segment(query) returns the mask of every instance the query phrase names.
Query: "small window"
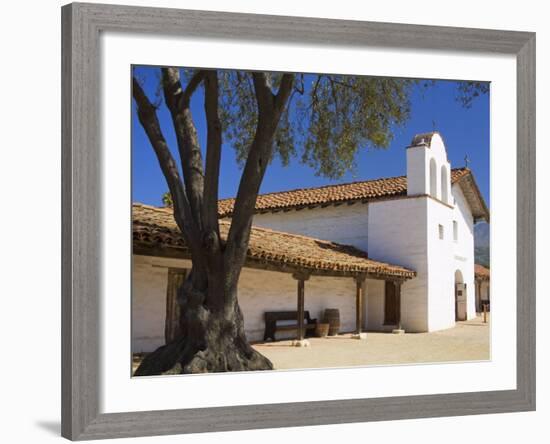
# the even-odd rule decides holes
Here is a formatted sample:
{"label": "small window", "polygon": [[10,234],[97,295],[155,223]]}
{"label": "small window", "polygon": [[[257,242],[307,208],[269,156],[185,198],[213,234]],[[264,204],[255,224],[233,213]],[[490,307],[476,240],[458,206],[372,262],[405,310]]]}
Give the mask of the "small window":
{"label": "small window", "polygon": [[438,225],[439,235],[439,239],[443,240],[444,238],[444,226],[440,224]]}
{"label": "small window", "polygon": [[453,239],[456,243],[458,240],[458,225],[457,221],[453,221]]}

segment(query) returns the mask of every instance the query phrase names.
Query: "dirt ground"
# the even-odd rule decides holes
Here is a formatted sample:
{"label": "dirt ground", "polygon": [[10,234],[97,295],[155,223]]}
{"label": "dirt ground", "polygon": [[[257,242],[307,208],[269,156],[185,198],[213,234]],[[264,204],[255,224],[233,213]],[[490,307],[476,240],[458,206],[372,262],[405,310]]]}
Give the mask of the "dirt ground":
{"label": "dirt ground", "polygon": [[[319,368],[400,364],[490,360],[490,322],[482,323],[482,317],[459,323],[453,328],[431,333],[407,333],[400,335],[388,333],[368,332],[365,340],[352,339],[350,333],[324,338],[308,338],[310,347],[294,347],[291,340],[254,344],[253,347],[270,359],[276,369]],[[133,371],[137,368],[143,356],[134,354]]]}
{"label": "dirt ground", "polygon": [[254,348],[270,359],[276,369],[319,368],[399,364],[445,362],[453,361],[490,360],[490,324],[481,322],[483,318],[479,317],[470,321],[460,322],[453,328],[431,333],[407,333],[400,335],[388,333],[368,332],[365,340],[352,339],[350,334],[346,334],[324,338],[308,338],[310,347],[294,347],[291,340],[254,344]]}

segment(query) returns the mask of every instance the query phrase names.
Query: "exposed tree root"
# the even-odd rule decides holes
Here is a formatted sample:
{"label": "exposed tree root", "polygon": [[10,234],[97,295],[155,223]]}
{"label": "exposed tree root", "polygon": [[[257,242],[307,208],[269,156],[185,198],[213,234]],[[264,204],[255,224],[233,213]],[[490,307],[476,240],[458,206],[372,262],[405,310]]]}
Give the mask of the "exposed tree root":
{"label": "exposed tree root", "polygon": [[166,345],[162,346],[146,357],[136,371],[134,376],[143,376],[190,373],[200,373],[269,370],[273,370],[273,365],[268,359],[252,348],[245,338],[242,317],[238,308],[231,312],[229,316],[213,315],[202,307],[194,315],[187,310],[185,318],[185,335]]}

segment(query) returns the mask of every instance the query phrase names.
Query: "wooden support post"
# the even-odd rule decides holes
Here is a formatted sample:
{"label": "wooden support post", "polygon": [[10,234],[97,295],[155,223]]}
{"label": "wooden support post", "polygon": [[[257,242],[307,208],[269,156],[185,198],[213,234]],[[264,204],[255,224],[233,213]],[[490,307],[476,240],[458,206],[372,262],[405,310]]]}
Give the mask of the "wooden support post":
{"label": "wooden support post", "polygon": [[304,290],[305,285],[304,280],[300,279],[298,282],[297,308],[298,314],[298,340],[304,340],[304,304]]}
{"label": "wooden support post", "polygon": [[483,305],[481,297],[481,281],[477,280],[475,281],[476,293],[476,299],[475,297],[476,303],[476,312],[481,312],[483,309],[482,305]]}
{"label": "wooden support post", "polygon": [[360,335],[362,331],[363,317],[363,289],[365,280],[364,276],[360,275],[355,277],[356,287],[356,334]]}
{"label": "wooden support post", "polygon": [[309,275],[302,273],[294,273],[293,276],[297,281],[297,316],[298,326],[297,339],[300,343],[304,340],[305,334],[304,324],[305,310],[305,281],[309,279]]}
{"label": "wooden support post", "polygon": [[398,329],[402,330],[401,321],[401,281],[395,281],[396,292],[397,306],[397,321]]}
{"label": "wooden support post", "polygon": [[402,282],[400,281],[394,281],[395,292],[396,304],[396,329],[393,330],[393,333],[399,334],[403,334],[405,332],[404,331],[401,324],[401,286]]}

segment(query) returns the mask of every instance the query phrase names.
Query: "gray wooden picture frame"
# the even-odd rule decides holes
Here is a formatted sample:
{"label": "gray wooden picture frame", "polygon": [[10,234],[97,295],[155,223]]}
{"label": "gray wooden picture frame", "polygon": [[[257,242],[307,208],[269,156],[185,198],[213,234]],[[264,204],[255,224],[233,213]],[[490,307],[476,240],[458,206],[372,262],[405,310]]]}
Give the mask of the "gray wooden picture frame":
{"label": "gray wooden picture frame", "polygon": [[[76,3],[62,7],[62,410],[62,436],[76,440],[314,425],[535,410],[535,33],[307,18]],[[99,413],[100,263],[100,186],[101,171],[100,146],[100,54],[99,35],[104,31],[165,34],[262,41],[271,40],[339,46],[364,46],[510,54],[517,59],[517,389],[500,391],[275,404],[119,413]]]}

